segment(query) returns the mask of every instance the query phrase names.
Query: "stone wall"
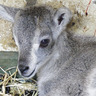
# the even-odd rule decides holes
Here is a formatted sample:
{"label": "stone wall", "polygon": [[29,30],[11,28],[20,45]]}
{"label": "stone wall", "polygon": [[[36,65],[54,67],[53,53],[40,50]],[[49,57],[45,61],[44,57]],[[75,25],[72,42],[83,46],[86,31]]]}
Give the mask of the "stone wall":
{"label": "stone wall", "polygon": [[[94,0],[95,1],[89,0],[36,0],[38,1],[37,4],[39,5],[44,4],[49,5],[55,8],[58,8],[64,6],[68,7],[72,12],[73,14],[73,19],[71,23],[70,22],[68,30],[74,32],[76,33],[74,34],[82,35],[95,36],[96,34],[96,1]],[[17,51],[17,48],[14,42],[12,35],[12,26],[11,22],[10,22],[0,19],[0,51]],[[24,7],[25,3],[26,4],[25,0],[0,0],[0,4],[1,4],[12,7]],[[88,11],[87,8],[87,6],[88,7]],[[87,13],[86,12],[87,9]]]}

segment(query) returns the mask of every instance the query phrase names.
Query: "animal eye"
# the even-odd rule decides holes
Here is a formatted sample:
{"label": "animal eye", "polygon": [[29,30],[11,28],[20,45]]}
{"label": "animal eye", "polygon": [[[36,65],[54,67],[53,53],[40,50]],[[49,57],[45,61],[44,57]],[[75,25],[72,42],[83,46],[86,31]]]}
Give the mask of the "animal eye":
{"label": "animal eye", "polygon": [[47,47],[50,41],[49,39],[43,39],[40,43],[40,47],[43,47],[41,48],[46,47]]}

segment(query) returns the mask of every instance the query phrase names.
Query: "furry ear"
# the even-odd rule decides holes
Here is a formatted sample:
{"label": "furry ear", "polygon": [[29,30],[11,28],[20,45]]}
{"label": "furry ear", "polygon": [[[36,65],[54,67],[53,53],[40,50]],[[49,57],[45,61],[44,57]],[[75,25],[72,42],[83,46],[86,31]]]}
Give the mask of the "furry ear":
{"label": "furry ear", "polygon": [[[55,31],[54,34],[56,35],[54,37],[56,38],[60,35],[62,31],[66,29],[67,24],[68,24],[72,17],[72,13],[71,12],[68,8],[64,7],[60,8],[55,12],[54,18],[53,16],[54,27],[53,31]],[[55,29],[56,30],[54,30],[54,29]],[[56,32],[56,33],[55,34],[55,32]]]}
{"label": "furry ear", "polygon": [[17,11],[21,10],[17,8],[13,8],[2,5],[0,5],[0,18],[13,22],[14,22],[15,16],[17,12]]}

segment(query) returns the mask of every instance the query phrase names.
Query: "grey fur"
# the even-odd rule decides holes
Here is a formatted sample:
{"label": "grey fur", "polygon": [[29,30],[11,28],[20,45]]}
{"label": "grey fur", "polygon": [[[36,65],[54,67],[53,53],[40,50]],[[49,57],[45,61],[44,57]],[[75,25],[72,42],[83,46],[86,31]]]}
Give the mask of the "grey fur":
{"label": "grey fur", "polygon": [[[27,7],[24,9],[19,9],[16,14],[15,16],[13,30],[13,35],[19,50],[19,54],[18,69],[21,75],[26,78],[30,78],[34,76],[37,72],[38,80],[38,84],[39,96],[96,96],[96,93],[95,95],[90,91],[92,88],[96,90],[96,86],[92,86],[96,83],[95,77],[96,78],[95,73],[96,75],[95,71],[93,72],[96,68],[96,42],[95,38],[91,37],[88,37],[76,36],[70,32],[66,32],[67,26],[67,25],[70,21],[72,17],[70,10],[65,7],[58,9],[57,10],[50,7],[42,6],[35,6],[31,7]],[[40,42],[44,39],[49,39],[50,41],[49,45],[45,48],[40,48]],[[11,14],[13,13],[14,15],[14,11],[9,12],[10,8],[4,6],[0,6],[4,10],[3,15],[6,14],[13,18]],[[91,81],[93,80],[93,82],[91,83],[87,83]],[[0,10],[0,14],[1,13],[2,13],[2,10]],[[2,14],[1,14],[0,15],[3,17]]]}
{"label": "grey fur", "polygon": [[37,0],[26,0],[27,3],[26,6],[29,5],[27,6],[32,6],[36,4]]}

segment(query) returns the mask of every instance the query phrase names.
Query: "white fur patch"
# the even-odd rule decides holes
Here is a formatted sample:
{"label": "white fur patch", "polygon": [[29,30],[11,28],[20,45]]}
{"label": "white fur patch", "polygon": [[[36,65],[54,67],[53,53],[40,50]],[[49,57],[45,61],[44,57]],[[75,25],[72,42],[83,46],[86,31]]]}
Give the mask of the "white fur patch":
{"label": "white fur patch", "polygon": [[89,76],[87,78],[87,88],[86,92],[88,93],[88,96],[96,96],[96,79],[95,81],[96,77],[96,68],[95,68],[93,69],[92,70],[90,75],[89,73]]}
{"label": "white fur patch", "polygon": [[29,73],[30,73],[35,69],[36,71],[37,58],[37,57],[36,53],[39,47],[39,42],[40,30],[38,29],[36,29],[34,33],[35,33],[35,35],[33,39],[33,43],[32,41],[33,45],[32,43],[31,56],[30,60],[31,60],[29,67],[30,65],[30,69]]}
{"label": "white fur patch", "polygon": [[96,89],[92,88],[90,88],[86,91],[88,91],[88,96],[96,96]]}
{"label": "white fur patch", "polygon": [[32,55],[32,64],[36,64],[37,60],[36,51],[38,50],[39,44],[33,44],[32,50],[31,53],[32,51],[31,57]]}

